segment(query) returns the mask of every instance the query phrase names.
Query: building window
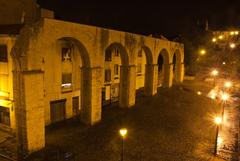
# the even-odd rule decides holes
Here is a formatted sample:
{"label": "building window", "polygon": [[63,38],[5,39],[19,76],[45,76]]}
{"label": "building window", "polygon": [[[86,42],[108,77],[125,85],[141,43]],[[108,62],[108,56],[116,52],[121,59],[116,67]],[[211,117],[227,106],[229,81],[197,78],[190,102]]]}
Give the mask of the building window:
{"label": "building window", "polygon": [[7,45],[0,45],[0,62],[8,62],[8,58],[7,49]]}
{"label": "building window", "polygon": [[71,50],[73,49],[69,48],[62,48],[62,61],[71,61]]}
{"label": "building window", "polygon": [[115,64],[114,67],[114,76],[117,76],[118,78],[119,72],[119,65]]}
{"label": "building window", "polygon": [[138,53],[138,57],[142,57],[142,51],[141,49]]}
{"label": "building window", "polygon": [[105,61],[111,61],[112,60],[111,55],[111,51],[109,50],[107,50],[105,54]]}
{"label": "building window", "polygon": [[111,82],[111,71],[112,70],[109,69],[105,70],[105,82]]}
{"label": "building window", "polygon": [[115,56],[119,56],[119,50],[117,49],[113,50],[115,51],[115,55],[114,53]]}
{"label": "building window", "polygon": [[67,89],[71,88],[72,84],[72,73],[63,73],[62,76],[62,86],[61,84],[62,88],[63,89]]}
{"label": "building window", "polygon": [[4,107],[0,106],[0,123],[8,126],[10,125],[10,113],[9,108]]}
{"label": "building window", "polygon": [[137,74],[140,75],[141,75],[141,69],[142,71],[141,66],[141,64],[138,64],[137,69]]}

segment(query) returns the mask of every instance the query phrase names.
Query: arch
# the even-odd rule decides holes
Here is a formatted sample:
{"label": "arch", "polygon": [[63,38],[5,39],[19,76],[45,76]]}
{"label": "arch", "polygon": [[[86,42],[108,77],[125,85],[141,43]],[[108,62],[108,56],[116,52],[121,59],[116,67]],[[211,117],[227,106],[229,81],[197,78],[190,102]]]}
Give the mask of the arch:
{"label": "arch", "polygon": [[173,79],[174,81],[172,82],[178,83],[182,82],[183,78],[183,70],[184,70],[182,65],[183,61],[183,56],[180,51],[179,49],[176,49],[173,54],[172,60],[173,68]]}
{"label": "arch", "polygon": [[82,43],[78,40],[74,38],[70,37],[61,37],[63,38],[59,38],[58,40],[62,40],[67,41],[73,43],[71,44],[77,47],[81,57],[82,61],[82,66],[85,67],[90,67],[91,65],[89,54],[87,50],[83,44],[84,43]]}
{"label": "arch", "polygon": [[[176,49],[173,55],[172,62],[177,64],[181,64],[183,62],[183,58],[181,53],[179,49]],[[174,56],[175,58],[175,63],[174,60]]]}
{"label": "arch", "polygon": [[[134,67],[135,70],[135,66],[130,66],[129,63],[129,57],[127,52],[125,48],[121,43],[115,42],[113,43],[112,43],[105,49],[103,58],[105,58],[104,65],[104,71],[105,73],[104,82],[102,94],[103,95],[102,100],[104,102],[103,105],[110,104],[108,103],[119,101],[119,106],[122,107],[128,107],[130,106],[129,101],[131,104],[131,99],[129,99],[131,91],[129,90],[130,86],[129,81],[126,81],[132,78],[130,75]],[[131,87],[133,88],[133,84]]]}
{"label": "arch", "polygon": [[153,64],[153,56],[151,51],[149,47],[145,46],[142,46],[143,51],[144,50],[146,58],[146,64],[148,65]]}
{"label": "arch", "polygon": [[170,60],[168,51],[166,49],[162,49],[159,54],[158,57],[157,61],[158,67],[158,86],[165,86],[166,78],[168,78],[168,74],[167,76],[168,72],[166,70],[166,66],[170,64]]}
{"label": "arch", "polygon": [[160,55],[161,56],[163,57],[163,64],[169,64],[170,63],[170,59],[169,52],[168,53],[167,48],[166,50],[165,48],[161,50],[158,55],[158,60]]}
{"label": "arch", "polygon": [[119,51],[122,65],[126,66],[129,65],[129,57],[125,48],[121,43],[115,42],[113,43],[111,43],[105,50],[105,55],[111,53],[112,50],[114,49],[118,49]]}

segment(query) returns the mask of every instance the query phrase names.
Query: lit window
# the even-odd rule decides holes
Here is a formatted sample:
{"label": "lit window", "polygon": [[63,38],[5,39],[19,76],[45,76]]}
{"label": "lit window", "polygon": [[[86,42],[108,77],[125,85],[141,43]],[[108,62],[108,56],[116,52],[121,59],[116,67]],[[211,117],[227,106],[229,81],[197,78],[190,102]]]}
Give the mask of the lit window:
{"label": "lit window", "polygon": [[111,71],[112,70],[108,69],[106,70],[105,71],[105,82],[110,82],[111,80]]}
{"label": "lit window", "polygon": [[62,86],[61,84],[62,88],[63,89],[67,89],[71,88],[72,84],[72,74],[70,73],[63,73],[62,76]]}
{"label": "lit window", "polygon": [[7,46],[5,45],[0,45],[0,62],[8,62],[8,57],[7,50]]}
{"label": "lit window", "polygon": [[71,61],[71,48],[62,48],[62,61]]}

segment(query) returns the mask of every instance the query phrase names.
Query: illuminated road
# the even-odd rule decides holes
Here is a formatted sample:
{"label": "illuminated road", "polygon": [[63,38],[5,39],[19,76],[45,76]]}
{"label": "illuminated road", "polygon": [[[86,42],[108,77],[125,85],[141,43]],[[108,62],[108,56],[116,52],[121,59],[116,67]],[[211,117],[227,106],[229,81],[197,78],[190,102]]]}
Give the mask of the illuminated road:
{"label": "illuminated road", "polygon": [[239,102],[233,102],[225,106],[224,114],[224,118],[222,126],[219,134],[220,142],[218,148],[218,154],[223,158],[227,160],[237,160],[237,154],[238,138],[239,120],[239,111],[237,107],[239,104]]}

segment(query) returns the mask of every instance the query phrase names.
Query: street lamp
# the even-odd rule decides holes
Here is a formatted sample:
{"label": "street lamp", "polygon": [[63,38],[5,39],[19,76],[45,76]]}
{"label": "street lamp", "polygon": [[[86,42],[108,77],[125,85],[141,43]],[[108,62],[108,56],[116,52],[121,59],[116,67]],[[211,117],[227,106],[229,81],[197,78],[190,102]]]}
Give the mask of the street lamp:
{"label": "street lamp", "polygon": [[122,147],[121,160],[122,161],[124,160],[124,139],[127,134],[127,129],[125,128],[123,128],[119,130],[119,132],[122,138]]}
{"label": "street lamp", "polygon": [[201,49],[200,52],[201,55],[205,55],[206,54],[206,50],[205,49]]}
{"label": "street lamp", "polygon": [[226,102],[229,98],[229,94],[225,93],[222,93],[221,97],[222,101],[221,106],[222,104],[222,119],[224,116],[225,104]]}
{"label": "street lamp", "polygon": [[215,70],[212,71],[211,74],[214,78],[214,88],[215,86],[216,80],[216,76],[217,76],[219,72],[215,69]]}
{"label": "street lamp", "polygon": [[217,149],[218,139],[219,127],[222,122],[222,118],[220,117],[215,117],[214,121],[216,125],[216,133],[215,142],[214,151],[214,155],[217,155]]}
{"label": "street lamp", "polygon": [[233,43],[231,43],[230,45],[230,49],[231,47],[232,49],[236,47],[237,46]]}
{"label": "street lamp", "polygon": [[223,35],[219,35],[221,36],[217,37],[221,40],[223,39]]}
{"label": "street lamp", "polygon": [[214,38],[213,37],[212,42],[216,42],[217,40],[218,39]]}
{"label": "street lamp", "polygon": [[228,81],[226,83],[225,81],[224,87],[230,89],[228,88],[232,87],[232,82]]}

